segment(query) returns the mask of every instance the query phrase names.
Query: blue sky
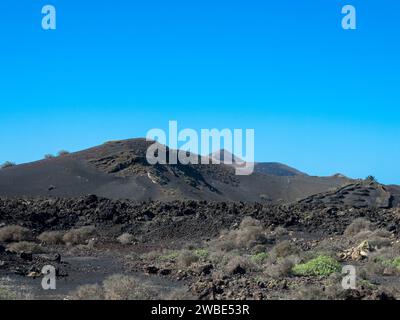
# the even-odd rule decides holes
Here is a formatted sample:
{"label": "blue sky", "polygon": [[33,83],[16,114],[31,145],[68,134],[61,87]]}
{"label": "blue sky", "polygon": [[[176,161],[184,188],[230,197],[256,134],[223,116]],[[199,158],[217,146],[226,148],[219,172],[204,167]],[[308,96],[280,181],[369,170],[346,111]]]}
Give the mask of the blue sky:
{"label": "blue sky", "polygon": [[[256,134],[255,151],[257,161],[279,161],[314,175],[328,175],[338,172],[354,177],[363,177],[372,174],[384,183],[400,183],[400,124],[400,2],[391,0],[297,0],[263,1],[247,0],[192,0],[149,0],[143,1],[103,0],[20,0],[1,0],[0,8],[0,162],[8,160],[19,163],[33,161],[62,149],[75,151],[111,140],[145,136],[150,128],[168,128],[168,120],[177,120],[181,128],[254,128]],[[57,31],[44,31],[41,27],[41,7],[51,3],[57,8]],[[341,8],[348,3],[357,8],[357,30],[346,31],[341,28]]]}

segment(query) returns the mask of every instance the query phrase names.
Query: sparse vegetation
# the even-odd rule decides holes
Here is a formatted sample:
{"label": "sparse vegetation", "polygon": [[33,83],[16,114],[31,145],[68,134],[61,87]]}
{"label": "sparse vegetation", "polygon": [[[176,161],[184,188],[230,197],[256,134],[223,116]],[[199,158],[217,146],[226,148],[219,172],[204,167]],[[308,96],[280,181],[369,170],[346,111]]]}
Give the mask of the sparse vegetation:
{"label": "sparse vegetation", "polygon": [[15,300],[17,299],[17,295],[9,290],[8,288],[1,285],[0,286],[0,301],[3,300]]}
{"label": "sparse vegetation", "polygon": [[280,237],[288,234],[288,232],[286,228],[279,226],[278,226],[273,230],[273,235],[274,233],[275,237]]}
{"label": "sparse vegetation", "polygon": [[30,230],[21,226],[15,225],[11,225],[0,228],[0,242],[15,242],[27,240],[30,240],[32,236]]}
{"label": "sparse vegetation", "polygon": [[255,246],[266,242],[266,233],[263,227],[258,220],[256,220],[250,217],[245,217],[240,224],[238,229],[234,229],[229,231],[222,232],[220,237],[212,242],[211,245],[216,249],[226,251],[230,251],[236,249],[247,249],[251,248]]}
{"label": "sparse vegetation", "polygon": [[254,267],[250,261],[243,257],[239,256],[232,256],[227,262],[225,266],[223,266],[224,271],[228,274],[231,275],[240,274],[244,274],[251,270],[252,269],[254,269]]}
{"label": "sparse vegetation", "polygon": [[177,251],[170,251],[167,253],[159,256],[159,260],[164,261],[170,261],[175,262],[179,255],[179,252]]}
{"label": "sparse vegetation", "polygon": [[104,296],[105,300],[133,300],[154,299],[157,297],[157,293],[143,283],[138,281],[134,278],[130,276],[122,275],[113,275],[104,280],[103,284]]}
{"label": "sparse vegetation", "polygon": [[[375,299],[397,297],[396,290],[385,291],[390,285],[399,286],[397,278],[400,274],[400,246],[397,223],[399,211],[393,208],[381,209],[334,207],[325,210],[311,204],[300,204],[301,210],[288,206],[266,207],[260,204],[250,204],[246,213],[241,212],[247,204],[237,204],[224,211],[229,204],[216,204],[210,208],[208,203],[202,210],[197,210],[197,202],[174,202],[163,204],[159,212],[155,202],[140,204],[106,199],[94,196],[86,196],[76,200],[58,198],[46,200],[37,204],[36,200],[28,198],[7,204],[6,209],[0,208],[3,223],[14,224],[0,229],[0,233],[8,243],[0,242],[0,268],[7,273],[17,271],[26,276],[39,279],[42,265],[48,263],[55,266],[61,278],[68,274],[67,279],[83,279],[84,286],[78,288],[65,299],[145,299],[154,298],[185,299],[353,299]],[[357,288],[353,290],[342,290],[341,264],[357,266]],[[121,272],[141,272],[138,278],[125,275],[117,275],[95,284],[92,274],[95,269],[106,275],[112,274],[117,261],[123,265]],[[26,240],[14,241],[25,237],[14,235],[14,230],[5,231],[16,228],[18,235],[24,226],[32,227],[32,232],[26,229],[24,233],[39,235],[36,240],[32,235]],[[33,255],[20,253],[38,252],[44,248],[47,254]],[[149,212],[154,213],[152,219],[141,219]],[[70,247],[52,246],[65,243],[75,245]],[[53,230],[56,226],[66,231],[42,231]],[[78,227],[95,223],[97,227]],[[114,213],[111,221],[108,211]],[[222,210],[213,214],[220,205]],[[9,289],[14,292],[15,282]],[[112,220],[122,217],[115,224]],[[77,272],[83,272],[83,276],[77,276]],[[0,198],[0,203],[8,201]],[[260,221],[248,217],[258,217]],[[33,203],[33,209],[27,208]]]}
{"label": "sparse vegetation", "polygon": [[126,245],[131,244],[134,240],[134,236],[128,233],[124,233],[118,237],[117,240],[120,243],[124,245]]}
{"label": "sparse vegetation", "polygon": [[271,251],[271,255],[275,258],[282,258],[287,257],[296,253],[297,253],[297,249],[296,248],[290,241],[286,240],[281,242],[280,242],[274,246],[272,250]]}
{"label": "sparse vegetation", "polygon": [[371,175],[370,175],[368,176],[367,176],[365,180],[369,182],[373,182],[376,183],[378,182],[375,176]]}
{"label": "sparse vegetation", "polygon": [[277,278],[286,277],[292,274],[292,270],[295,264],[295,258],[293,257],[288,257],[280,259],[279,259],[274,263],[268,266],[267,273],[269,275],[274,278]]}
{"label": "sparse vegetation", "polygon": [[87,244],[88,240],[95,235],[95,228],[90,226],[86,226],[88,227],[83,227],[76,229],[72,229],[66,232],[63,237],[63,241],[64,243],[72,245]]}
{"label": "sparse vegetation", "polygon": [[179,266],[184,267],[188,267],[199,260],[199,256],[194,253],[193,251],[189,250],[181,250],[178,255],[177,254],[176,260]]}
{"label": "sparse vegetation", "polygon": [[308,276],[327,276],[335,272],[340,272],[342,266],[336,260],[328,256],[323,256],[321,255],[305,263],[295,265],[292,270],[295,275]]}
{"label": "sparse vegetation", "polygon": [[0,169],[4,169],[9,168],[17,165],[16,164],[16,163],[8,161],[4,162],[4,163],[0,165]]}
{"label": "sparse vegetation", "polygon": [[205,260],[208,258],[209,254],[209,250],[204,248],[200,249],[196,249],[194,250],[194,254],[200,258],[198,259]]}
{"label": "sparse vegetation", "polygon": [[61,150],[56,154],[60,157],[63,156],[70,154],[70,152],[65,150]]}
{"label": "sparse vegetation", "polygon": [[157,292],[142,282],[137,281],[134,277],[125,275],[116,274],[105,279],[101,285],[96,284],[94,285],[86,285],[79,287],[70,295],[73,300],[145,300],[156,299],[158,295]]}
{"label": "sparse vegetation", "polygon": [[250,258],[251,261],[256,264],[261,264],[265,262],[268,257],[268,254],[265,252],[260,252],[260,253],[253,255]]}
{"label": "sparse vegetation", "polygon": [[74,300],[104,300],[104,292],[103,288],[99,285],[97,284],[93,284],[95,285],[83,285],[77,288],[71,295],[71,299]]}
{"label": "sparse vegetation", "polygon": [[399,272],[400,270],[400,257],[395,257],[397,258],[387,260],[383,260],[382,262],[384,266],[386,266],[394,268],[398,270]]}
{"label": "sparse vegetation", "polygon": [[38,239],[42,242],[46,244],[53,245],[62,244],[63,242],[63,240],[64,232],[60,231],[48,231],[41,233],[38,237]]}
{"label": "sparse vegetation", "polygon": [[9,245],[8,248],[10,251],[20,253],[24,252],[25,253],[41,253],[43,252],[43,248],[39,245],[38,244],[33,242],[22,241],[20,242],[16,242]]}
{"label": "sparse vegetation", "polygon": [[312,286],[303,286],[297,289],[294,298],[297,300],[326,300],[326,296],[322,288],[314,285],[310,285]]}
{"label": "sparse vegetation", "polygon": [[45,154],[44,157],[44,159],[50,159],[54,158],[54,155],[50,154]]}
{"label": "sparse vegetation", "polygon": [[371,223],[367,220],[363,218],[357,218],[347,227],[344,233],[344,235],[351,237],[356,235],[362,231],[369,231]]}
{"label": "sparse vegetation", "polygon": [[175,301],[180,300],[195,300],[195,298],[187,289],[179,288],[181,289],[177,289],[170,292],[162,298],[165,298],[165,300],[171,300]]}

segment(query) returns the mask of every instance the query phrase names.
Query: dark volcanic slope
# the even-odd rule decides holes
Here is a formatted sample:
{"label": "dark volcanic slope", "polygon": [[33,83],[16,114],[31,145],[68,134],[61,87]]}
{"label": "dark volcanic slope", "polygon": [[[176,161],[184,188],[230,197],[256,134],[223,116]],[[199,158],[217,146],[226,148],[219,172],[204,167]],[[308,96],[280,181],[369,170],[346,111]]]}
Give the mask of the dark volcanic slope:
{"label": "dark volcanic slope", "polygon": [[264,162],[260,163],[256,163],[255,166],[255,172],[273,175],[282,176],[291,176],[302,175],[306,175],[306,174],[298,170],[288,166],[284,164],[273,162]]}
{"label": "dark volcanic slope", "polygon": [[329,207],[336,206],[345,206],[357,208],[375,207],[376,208],[388,208],[397,206],[398,198],[398,194],[394,193],[389,186],[387,187],[375,182],[363,181],[358,181],[335,190],[314,195],[300,201],[302,203],[317,205],[321,205]]}
{"label": "dark volcanic slope", "polygon": [[[347,184],[352,181],[341,176],[325,177],[311,177],[284,166],[274,166],[275,170],[258,170],[250,176],[235,176],[233,167],[225,165],[149,165],[145,157],[147,148],[151,143],[142,139],[129,140],[108,142],[100,146],[63,156],[34,162],[0,170],[0,196],[9,196],[13,197],[30,196],[77,197],[88,194],[94,194],[112,199],[159,200],[189,199],[202,200],[285,202],[301,199],[314,194],[327,191]],[[264,168],[269,167],[264,164]]]}

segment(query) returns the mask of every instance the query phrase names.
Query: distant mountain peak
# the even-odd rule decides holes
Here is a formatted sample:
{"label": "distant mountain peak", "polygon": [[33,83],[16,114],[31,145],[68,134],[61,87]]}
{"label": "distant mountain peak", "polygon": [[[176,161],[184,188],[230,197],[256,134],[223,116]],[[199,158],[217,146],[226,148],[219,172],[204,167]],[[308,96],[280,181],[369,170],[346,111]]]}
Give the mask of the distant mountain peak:
{"label": "distant mountain peak", "polygon": [[240,158],[238,157],[228,150],[224,149],[221,149],[214,152],[209,155],[209,158],[217,160],[226,164],[228,164],[243,163],[244,161]]}
{"label": "distant mountain peak", "polygon": [[260,173],[279,176],[307,176],[307,174],[296,169],[281,163],[277,162],[261,162],[255,164],[255,172]]}

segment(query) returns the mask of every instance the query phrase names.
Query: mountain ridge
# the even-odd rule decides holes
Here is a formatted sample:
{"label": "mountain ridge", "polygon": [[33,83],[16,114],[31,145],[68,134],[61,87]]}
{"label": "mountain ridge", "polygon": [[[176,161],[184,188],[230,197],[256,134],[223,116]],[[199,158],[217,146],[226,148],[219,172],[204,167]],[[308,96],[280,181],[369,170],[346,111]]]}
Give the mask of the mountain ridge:
{"label": "mountain ridge", "polygon": [[[340,176],[320,177],[310,176],[286,165],[274,163],[256,163],[254,173],[248,176],[236,176],[232,166],[223,164],[191,164],[185,165],[179,162],[175,165],[149,164],[146,159],[146,150],[153,142],[141,138],[107,142],[101,145],[57,157],[20,165],[0,170],[0,197],[28,197],[32,196],[59,197],[76,197],[91,194],[113,199],[128,199],[141,201],[150,200],[168,201],[173,200],[241,201],[250,202],[286,203],[300,200],[319,193],[326,192],[354,183],[355,180]],[[168,155],[173,151],[165,147]]]}

